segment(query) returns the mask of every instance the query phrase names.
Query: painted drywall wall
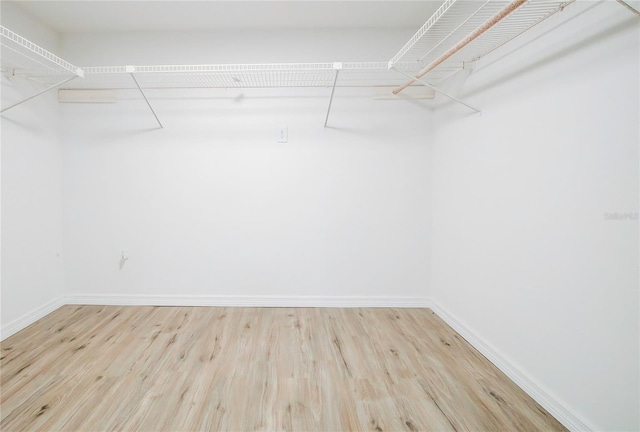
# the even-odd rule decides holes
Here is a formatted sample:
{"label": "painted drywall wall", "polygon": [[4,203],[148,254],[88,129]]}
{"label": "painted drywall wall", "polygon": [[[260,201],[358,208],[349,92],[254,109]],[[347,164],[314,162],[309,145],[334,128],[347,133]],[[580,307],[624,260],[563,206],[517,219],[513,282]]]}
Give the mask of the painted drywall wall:
{"label": "painted drywall wall", "polygon": [[[639,19],[615,2],[583,2],[539,27],[538,36],[519,51],[512,51],[516,44],[480,62],[467,81],[450,84],[462,99],[483,109],[482,115],[471,115],[463,108],[446,103],[434,118],[436,143],[433,153],[433,197],[431,286],[434,299],[454,317],[588,425],[597,430],[638,430],[639,385],[638,162],[640,106]],[[556,30],[557,23],[572,15],[578,15]]]}
{"label": "painted drywall wall", "polygon": [[415,28],[383,29],[313,29],[253,30],[249,29],[190,32],[186,31],[163,31],[107,33],[103,32],[62,34],[61,39],[61,53],[70,61],[81,66],[100,66],[130,64],[134,65],[153,64],[197,64],[311,62],[360,61],[386,61],[394,55],[415,32]]}
{"label": "painted drywall wall", "polygon": [[[32,100],[2,114],[1,122],[2,186],[1,192],[2,210],[1,232],[2,262],[1,284],[2,310],[1,325],[4,330],[19,325],[26,325],[30,321],[22,319],[25,315],[38,318],[37,313],[60,296],[64,290],[63,269],[62,210],[60,117],[55,94],[48,94]],[[22,12],[12,2],[2,2],[2,25],[27,36],[35,42],[50,49],[56,49],[58,36]],[[17,77],[9,78],[3,73],[2,80],[2,107],[7,106],[41,90],[42,86]]]}
{"label": "painted drywall wall", "polygon": [[[314,89],[208,90],[149,91],[149,96],[165,128],[160,129],[138,93],[120,91],[118,104],[66,104],[63,108],[65,122],[64,183],[68,282],[70,292],[83,295],[320,297],[345,298],[352,297],[425,298],[427,294],[429,191],[429,124],[424,102],[374,100],[372,89],[337,89],[328,128],[323,127],[331,88]],[[354,56],[348,56],[344,41],[369,39],[367,61],[388,57],[386,51],[377,55],[369,48],[388,36],[365,30],[345,38],[344,32],[244,32],[241,37],[230,34],[184,34],[68,35],[64,41],[65,56],[78,64],[135,63],[279,62],[364,59],[359,49],[351,48]],[[289,143],[276,143],[277,127],[288,126]],[[123,250],[127,260],[120,267]],[[395,38],[408,37],[403,30]]]}

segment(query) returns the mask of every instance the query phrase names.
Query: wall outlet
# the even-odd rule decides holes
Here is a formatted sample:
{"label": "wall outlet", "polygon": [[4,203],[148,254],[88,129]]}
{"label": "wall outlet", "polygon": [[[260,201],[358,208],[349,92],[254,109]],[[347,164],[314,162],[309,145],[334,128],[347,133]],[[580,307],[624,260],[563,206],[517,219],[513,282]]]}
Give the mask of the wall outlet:
{"label": "wall outlet", "polygon": [[277,133],[277,142],[280,143],[287,143],[288,141],[288,128],[287,126],[283,126],[278,128]]}

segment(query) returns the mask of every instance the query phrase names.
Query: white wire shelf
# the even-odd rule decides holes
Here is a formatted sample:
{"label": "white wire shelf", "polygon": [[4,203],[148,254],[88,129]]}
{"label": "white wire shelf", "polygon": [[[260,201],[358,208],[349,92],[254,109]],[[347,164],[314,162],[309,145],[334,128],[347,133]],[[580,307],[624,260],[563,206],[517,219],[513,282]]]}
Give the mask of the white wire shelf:
{"label": "white wire shelf", "polygon": [[[389,68],[396,67],[402,61],[410,61],[431,64],[441,58],[453,47],[488,21],[511,2],[507,0],[447,0],[389,62]],[[562,9],[574,0],[529,0],[506,17],[425,75],[422,79],[434,84],[441,79],[440,69],[459,70],[463,68],[465,62],[474,62],[520,35]]]}
{"label": "white wire shelf", "polygon": [[2,70],[11,74],[23,76],[46,84],[60,77],[83,76],[83,70],[64,60],[3,26],[0,26],[0,42],[1,48]]}
{"label": "white wire shelf", "polygon": [[[336,63],[298,63],[252,64],[186,65],[111,66],[83,68],[86,78],[68,83],[64,88],[71,89],[134,89],[138,87],[129,75],[133,73],[143,89],[204,88],[263,88],[286,87],[332,87],[338,71],[336,87],[363,87],[396,86],[406,81],[406,77],[396,71],[388,69],[386,62],[338,62]],[[418,70],[425,64],[421,62],[402,62],[397,65],[398,69],[408,73]],[[443,75],[452,72],[444,68],[440,71]]]}
{"label": "white wire shelf", "polygon": [[[479,111],[436,87],[440,83],[463,69],[466,63],[475,61],[490,53],[556,13],[575,0],[445,0],[438,9],[390,61],[384,62],[288,63],[256,64],[178,65],[113,66],[79,68],[0,25],[2,46],[2,64],[3,70],[51,85],[47,91],[58,86],[65,89],[138,89],[149,104],[145,91],[155,89],[207,88],[216,89],[251,88],[321,87],[332,88],[331,100],[336,87],[395,87],[395,95],[409,85],[426,85],[450,98]],[[51,80],[51,76],[66,75],[64,80]],[[82,75],[82,80],[69,80]]]}
{"label": "white wire shelf", "polygon": [[[124,89],[137,87],[130,74],[134,72],[140,87],[150,89],[177,88],[257,88],[280,87],[337,87],[361,87],[396,86],[406,82],[406,77],[397,71],[413,74],[436,60],[508,4],[508,0],[445,0],[441,6],[389,62],[296,63],[262,64],[181,65],[124,66],[89,67],[83,70],[45,50],[8,29],[0,26],[2,38],[2,65],[4,70],[47,83],[52,83],[51,75],[85,76],[85,80],[76,80],[63,85],[69,89]],[[530,0],[505,19],[431,71],[423,79],[435,85],[463,68],[464,62],[476,60],[497,48],[564,7],[566,0]]]}
{"label": "white wire shelf", "polygon": [[34,43],[3,26],[0,26],[0,54],[2,73],[14,76],[22,76],[45,86],[45,88],[19,100],[12,101],[9,105],[0,107],[0,114],[63,85],[78,77],[82,77],[84,73],[81,69],[64,60]]}

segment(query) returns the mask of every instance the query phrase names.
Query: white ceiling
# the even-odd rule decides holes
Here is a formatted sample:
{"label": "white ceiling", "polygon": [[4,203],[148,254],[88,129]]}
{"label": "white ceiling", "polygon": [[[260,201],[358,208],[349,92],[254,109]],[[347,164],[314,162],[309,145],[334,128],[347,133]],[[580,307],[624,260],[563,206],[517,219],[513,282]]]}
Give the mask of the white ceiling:
{"label": "white ceiling", "polygon": [[175,0],[139,1],[103,1],[95,0],[73,1],[18,1],[18,6],[59,33],[177,30],[317,28],[391,28],[406,27],[419,28],[441,4],[443,0],[404,1],[400,0],[388,1],[245,1],[241,0],[227,1],[191,1]]}

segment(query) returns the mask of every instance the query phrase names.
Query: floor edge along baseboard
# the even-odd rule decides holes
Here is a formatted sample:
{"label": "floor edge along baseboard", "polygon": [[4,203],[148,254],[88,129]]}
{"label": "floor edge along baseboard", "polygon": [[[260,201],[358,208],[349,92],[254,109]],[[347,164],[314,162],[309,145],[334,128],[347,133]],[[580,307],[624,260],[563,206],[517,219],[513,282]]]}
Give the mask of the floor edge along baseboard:
{"label": "floor edge along baseboard", "polygon": [[68,295],[57,298],[9,323],[0,329],[0,340],[4,340],[20,331],[64,305],[110,305],[133,306],[200,306],[223,307],[310,307],[361,308],[378,307],[403,308],[429,308],[448,325],[521,388],[545,409],[570,430],[575,431],[588,431],[595,430],[569,411],[552,397],[524,373],[515,367],[492,347],[431,298],[423,297],[349,297],[306,296],[292,297],[268,296],[182,296],[108,295]]}
{"label": "floor edge along baseboard", "polygon": [[479,352],[540,405],[571,431],[579,432],[586,432],[596,430],[594,427],[588,426],[586,422],[571,412],[560,403],[525,373],[516,367],[494,348],[445,309],[431,298],[431,310]]}
{"label": "floor edge along baseboard", "polygon": [[16,333],[24,329],[64,305],[67,304],[65,296],[61,296],[31,311],[24,314],[18,318],[1,327],[0,328],[0,341],[2,341]]}

